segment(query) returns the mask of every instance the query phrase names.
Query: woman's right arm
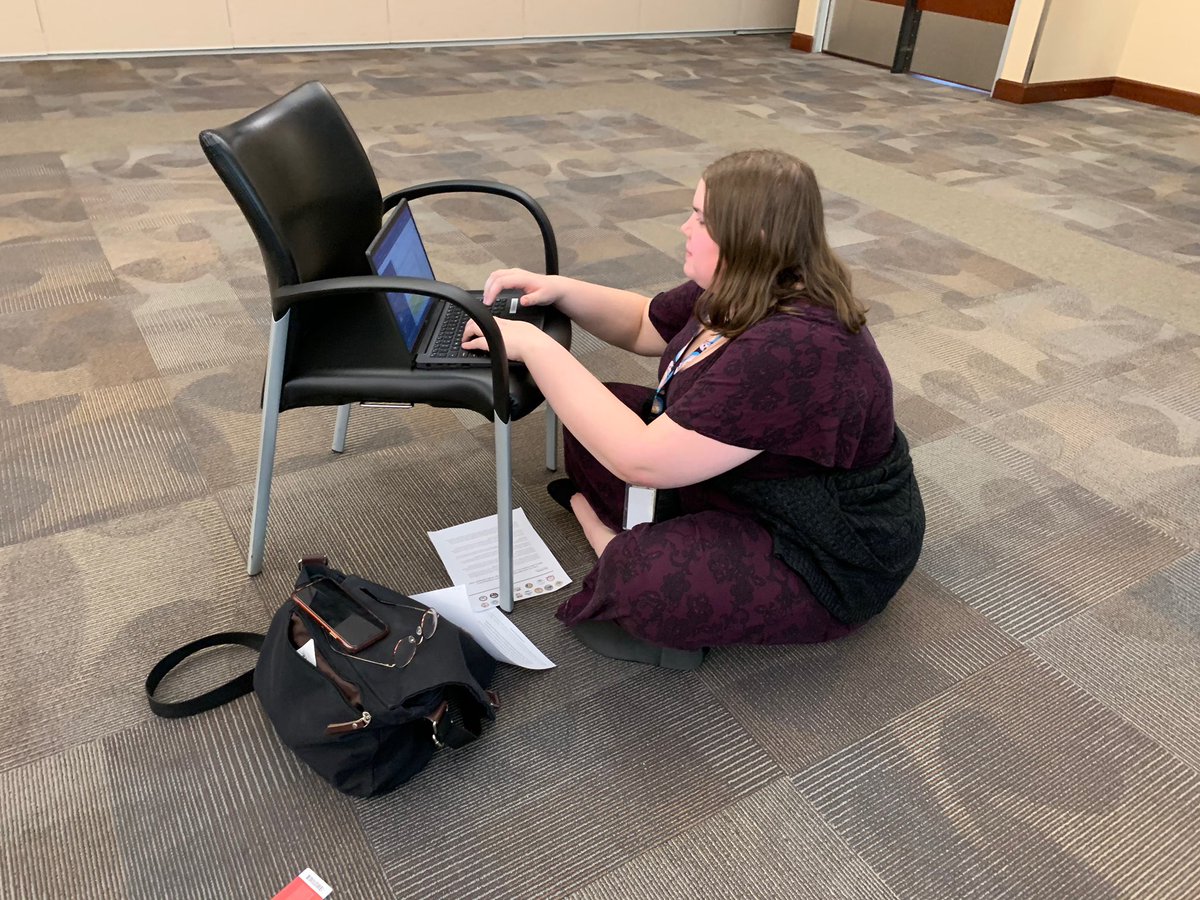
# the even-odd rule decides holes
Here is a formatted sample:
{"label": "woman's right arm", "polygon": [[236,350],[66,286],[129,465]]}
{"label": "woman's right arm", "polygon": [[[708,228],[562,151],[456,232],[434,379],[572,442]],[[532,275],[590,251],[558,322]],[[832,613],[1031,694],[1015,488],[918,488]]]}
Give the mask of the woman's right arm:
{"label": "woman's right arm", "polygon": [[605,342],[640,355],[657,357],[666,349],[666,343],[649,319],[650,298],[628,291],[598,285],[557,275],[549,276],[520,269],[505,269],[492,272],[484,286],[484,302],[490,304],[502,290],[523,290],[521,305],[555,305],[578,325]]}

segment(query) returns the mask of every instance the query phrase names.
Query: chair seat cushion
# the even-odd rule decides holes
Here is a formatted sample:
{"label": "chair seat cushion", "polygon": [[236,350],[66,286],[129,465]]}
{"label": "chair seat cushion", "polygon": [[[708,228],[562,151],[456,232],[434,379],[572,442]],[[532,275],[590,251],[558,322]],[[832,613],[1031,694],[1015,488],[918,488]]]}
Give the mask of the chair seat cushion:
{"label": "chair seat cushion", "polygon": [[[293,309],[280,410],[366,401],[428,404],[434,406],[471,409],[490,419],[494,408],[491,367],[416,369],[383,294],[336,296]],[[509,367],[510,416],[515,420],[536,408],[544,398],[524,366],[516,362]],[[547,309],[545,331],[561,344],[570,347],[571,325],[569,319],[556,309]]]}

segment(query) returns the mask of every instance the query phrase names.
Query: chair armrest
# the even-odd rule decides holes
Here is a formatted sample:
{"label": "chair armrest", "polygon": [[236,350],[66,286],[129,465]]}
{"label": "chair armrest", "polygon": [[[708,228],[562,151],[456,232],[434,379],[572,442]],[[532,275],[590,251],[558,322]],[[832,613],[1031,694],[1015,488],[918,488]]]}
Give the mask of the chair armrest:
{"label": "chair armrest", "polygon": [[469,317],[478,324],[488,343],[493,391],[493,409],[498,421],[508,423],[510,419],[509,364],[500,330],[484,304],[456,286],[432,280],[406,277],[357,276],[321,280],[302,284],[277,287],[271,294],[273,312],[277,320],[294,308],[327,297],[348,293],[389,292],[412,293],[435,297],[463,308]]}
{"label": "chair armrest", "polygon": [[553,229],[543,207],[526,192],[516,187],[495,181],[475,180],[445,180],[418,184],[389,194],[383,200],[383,211],[389,210],[403,200],[411,200],[444,193],[485,193],[509,198],[521,204],[531,213],[536,222],[542,237],[545,256],[545,274],[558,275],[559,265],[557,244]]}

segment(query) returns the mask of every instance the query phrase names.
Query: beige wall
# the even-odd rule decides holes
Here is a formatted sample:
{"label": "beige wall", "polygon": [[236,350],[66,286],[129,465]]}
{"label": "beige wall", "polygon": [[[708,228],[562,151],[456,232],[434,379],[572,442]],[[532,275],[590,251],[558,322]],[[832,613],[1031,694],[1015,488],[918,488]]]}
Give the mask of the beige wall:
{"label": "beige wall", "polygon": [[[689,5],[687,16],[689,23],[687,30],[732,30],[739,27],[739,3],[734,0],[694,0]],[[679,26],[680,17],[678,9],[669,3],[642,2],[638,31],[647,33],[685,30]]]}
{"label": "beige wall", "polygon": [[[791,28],[797,12],[797,0],[740,0],[738,28]],[[656,0],[642,0],[643,4],[654,3]],[[666,4],[668,0],[657,0]]]}
{"label": "beige wall", "polygon": [[525,33],[531,35],[563,35],[629,33],[638,31],[640,0],[604,0],[598,3],[565,2],[561,0],[525,0]]}
{"label": "beige wall", "polygon": [[1100,2],[1093,0],[1052,0],[1033,67],[1031,83],[1111,77],[1116,75],[1138,4],[1137,0],[1123,0]]}
{"label": "beige wall", "polygon": [[1023,84],[1026,69],[1033,49],[1040,20],[1046,4],[1046,0],[1017,0],[1010,26],[1007,47],[1002,61],[1000,79]]}
{"label": "beige wall", "polygon": [[524,27],[523,16],[524,0],[492,0],[486,4],[473,0],[439,0],[427,3],[415,3],[410,0],[389,0],[390,40],[398,42],[409,40],[437,41],[462,39],[465,22],[470,21],[472,34],[481,39],[496,39],[521,37]]}
{"label": "beige wall", "polygon": [[457,40],[702,31],[768,28],[792,30],[799,0],[432,0],[209,0],[145,3],[140,0],[0,0],[0,56],[125,52]]}
{"label": "beige wall", "polygon": [[181,48],[213,48],[230,46],[231,34],[225,0],[189,0],[185,3],[146,3],[141,0],[37,0],[45,41],[45,51],[53,53],[120,52],[136,47],[165,46]]}
{"label": "beige wall", "polygon": [[342,0],[336,3],[325,0],[227,0],[233,47],[257,47],[385,42],[389,40],[387,0]]}
{"label": "beige wall", "polygon": [[1200,50],[1196,49],[1200,31],[1200,2],[1189,0],[1018,0],[1000,78],[1022,84],[1043,9],[1049,8],[1030,79],[1031,83],[1118,77],[1200,94]]}
{"label": "beige wall", "polygon": [[797,33],[814,36],[816,32],[816,26],[821,0],[799,0],[794,31]]}
{"label": "beige wall", "polygon": [[1196,46],[1200,38],[1200,4],[1195,0],[1140,0],[1116,74],[1124,78],[1200,94],[1200,49]]}
{"label": "beige wall", "polygon": [[0,56],[9,55],[38,54],[46,52],[46,46],[35,0],[3,0],[4,8],[0,15]]}

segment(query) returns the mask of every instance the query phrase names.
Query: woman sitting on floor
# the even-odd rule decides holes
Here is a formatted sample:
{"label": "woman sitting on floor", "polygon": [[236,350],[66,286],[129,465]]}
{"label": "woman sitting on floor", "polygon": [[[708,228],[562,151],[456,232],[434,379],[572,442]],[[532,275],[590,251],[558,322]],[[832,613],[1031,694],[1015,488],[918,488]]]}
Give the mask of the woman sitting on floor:
{"label": "woman sitting on floor", "polygon": [[[849,273],[827,244],[821,196],[812,169],[795,157],[775,151],[746,151],[723,157],[704,172],[682,231],[687,238],[683,271],[690,281],[650,299],[633,293],[521,270],[499,270],[488,277],[486,303],[504,289],[523,289],[522,305],[554,303],[583,328],[610,344],[645,356],[661,356],[659,389],[600,382],[563,348],[530,324],[497,319],[510,360],[522,360],[564,425],[567,478],[549,484],[550,495],[573,512],[599,558],[580,591],[557,610],[584,643],[607,656],[686,669],[700,665],[703,648],[721,645],[819,642],[841,637],[884,608],[915,566],[924,533],[924,513],[904,437],[894,423],[891,376],[865,324],[865,309],[851,294]],[[627,483],[660,489],[656,521],[620,531]],[[464,348],[487,348],[472,322],[464,334]]]}

